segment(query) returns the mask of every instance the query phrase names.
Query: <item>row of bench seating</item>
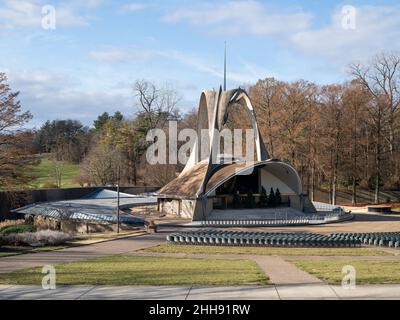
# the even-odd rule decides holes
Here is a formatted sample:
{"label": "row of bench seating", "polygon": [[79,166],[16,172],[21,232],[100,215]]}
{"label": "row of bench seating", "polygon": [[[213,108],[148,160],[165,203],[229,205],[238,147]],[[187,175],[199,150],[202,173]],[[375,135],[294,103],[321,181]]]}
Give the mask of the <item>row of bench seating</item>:
{"label": "row of bench seating", "polygon": [[356,239],[360,241],[364,244],[379,246],[384,246],[398,248],[400,245],[400,232],[378,232],[374,233],[348,233],[334,234],[336,235],[340,235],[347,238]]}
{"label": "row of bench seating", "polygon": [[344,236],[337,234],[332,234],[328,235],[309,233],[280,233],[258,232],[225,231],[211,230],[196,230],[198,231],[179,232],[171,234],[167,236],[167,241],[171,243],[182,244],[213,245],[227,245],[250,246],[271,246],[294,247],[352,247],[361,246],[362,241],[354,237]]}
{"label": "row of bench seating", "polygon": [[239,227],[254,226],[277,226],[298,225],[315,224],[322,223],[330,221],[336,221],[342,218],[343,214],[336,213],[334,214],[328,214],[324,216],[318,215],[312,215],[296,217],[285,219],[237,219],[215,220],[204,220],[200,222],[203,227],[211,226],[209,227],[228,227],[235,226]]}
{"label": "row of bench seating", "polygon": [[301,225],[308,224],[310,219],[305,217],[295,219],[280,219],[250,220],[238,220],[240,219],[234,220],[203,220],[201,224],[204,226],[268,226],[291,225]]}

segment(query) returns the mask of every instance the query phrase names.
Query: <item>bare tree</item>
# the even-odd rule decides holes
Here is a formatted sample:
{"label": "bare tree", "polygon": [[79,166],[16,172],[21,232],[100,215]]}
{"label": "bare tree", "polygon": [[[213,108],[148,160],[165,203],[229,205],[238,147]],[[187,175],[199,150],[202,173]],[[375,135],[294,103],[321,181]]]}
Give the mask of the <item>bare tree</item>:
{"label": "bare tree", "polygon": [[181,98],[177,92],[170,85],[158,86],[153,82],[144,79],[135,81],[133,87],[134,95],[136,98],[136,104],[140,109],[139,113],[143,113],[148,123],[149,129],[164,127],[165,123],[172,117]]}
{"label": "bare tree", "polygon": [[29,112],[23,112],[20,102],[18,99],[19,92],[12,92],[7,82],[7,78],[4,73],[0,73],[0,188],[4,190],[18,188],[28,183],[33,177],[25,173],[24,168],[35,163],[35,159],[31,153],[30,144],[32,140],[32,133],[20,127],[33,117]]}
{"label": "bare tree", "polygon": [[57,188],[61,188],[62,186],[63,169],[64,169],[63,163],[60,161],[52,160],[51,164],[52,168],[52,172],[51,173],[54,180],[55,184],[57,187]]}
{"label": "bare tree", "polygon": [[[400,55],[393,53],[386,54],[384,53],[374,57],[370,63],[365,65],[358,63],[350,66],[350,72],[361,84],[364,88],[372,97],[367,109],[374,129],[375,139],[375,148],[374,152],[375,160],[375,203],[379,202],[380,187],[382,176],[382,162],[387,152],[390,153],[391,159],[396,159],[395,154],[400,150],[396,150],[395,142],[395,138],[399,131],[400,95]],[[395,179],[399,180],[399,165],[397,160],[392,163],[394,171]]]}
{"label": "bare tree", "polygon": [[344,120],[343,104],[342,100],[344,92],[343,86],[339,85],[327,85],[322,88],[322,95],[325,111],[323,114],[323,122],[324,124],[323,137],[325,152],[328,156],[329,160],[325,162],[328,164],[327,172],[329,172],[330,184],[331,203],[336,205],[337,190],[339,170],[339,164],[342,162],[341,159],[343,151],[344,133],[342,129]]}
{"label": "bare tree", "polygon": [[347,139],[345,139],[343,148],[344,152],[343,165],[343,173],[350,178],[352,198],[351,201],[354,206],[357,202],[357,186],[361,180],[363,167],[368,168],[368,157],[363,159],[363,150],[368,150],[368,146],[365,142],[365,134],[364,130],[368,116],[366,112],[366,106],[369,101],[369,96],[362,87],[357,79],[346,85],[344,94],[343,95],[343,111],[346,118],[342,123],[341,129],[345,134]]}
{"label": "bare tree", "polygon": [[118,180],[118,169],[122,162],[121,155],[116,149],[109,145],[102,144],[98,144],[90,151],[88,155],[84,160],[81,166],[81,180],[83,180],[87,183],[91,185],[105,186],[108,185],[115,185]]}
{"label": "bare tree", "polygon": [[281,106],[283,90],[284,83],[278,81],[273,78],[267,78],[263,80],[259,80],[251,90],[251,96],[259,114],[259,121],[262,128],[265,128],[265,134],[268,147],[268,151],[271,157],[275,158],[275,151],[274,144],[277,134],[276,130],[277,126],[277,109]]}

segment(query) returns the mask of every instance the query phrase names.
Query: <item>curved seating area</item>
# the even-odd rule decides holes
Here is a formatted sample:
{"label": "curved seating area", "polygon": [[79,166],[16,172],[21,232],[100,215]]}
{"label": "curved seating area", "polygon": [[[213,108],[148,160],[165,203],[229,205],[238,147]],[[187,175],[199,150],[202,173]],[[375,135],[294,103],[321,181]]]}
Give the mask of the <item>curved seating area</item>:
{"label": "curved seating area", "polygon": [[367,245],[384,246],[396,248],[400,247],[400,232],[366,233],[335,233],[326,235],[313,233],[279,233],[257,232],[224,231],[212,230],[195,230],[197,231],[181,232],[174,233],[167,236],[167,241],[174,244],[199,245],[218,245],[241,246],[267,246],[290,247],[358,247],[363,244]]}
{"label": "curved seating area", "polygon": [[174,233],[167,236],[167,241],[171,243],[180,244],[205,245],[253,246],[268,246],[291,247],[352,247],[361,246],[362,241],[354,236],[345,234],[333,234],[327,235],[311,233],[280,233],[258,232],[225,231],[211,230],[197,230],[199,231],[181,232]]}
{"label": "curved seating area", "polygon": [[400,232],[380,232],[376,233],[352,233],[332,234],[335,235],[342,235],[346,237],[350,237],[359,240],[364,244],[369,245],[382,246],[398,248],[400,245]]}
{"label": "curved seating area", "polygon": [[330,213],[323,215],[311,215],[305,216],[295,217],[284,219],[235,219],[213,220],[205,220],[201,221],[201,227],[247,227],[252,226],[263,227],[288,226],[298,225],[319,224],[323,224],[336,222],[349,220],[353,218],[353,215],[350,213],[339,212],[341,213]]}

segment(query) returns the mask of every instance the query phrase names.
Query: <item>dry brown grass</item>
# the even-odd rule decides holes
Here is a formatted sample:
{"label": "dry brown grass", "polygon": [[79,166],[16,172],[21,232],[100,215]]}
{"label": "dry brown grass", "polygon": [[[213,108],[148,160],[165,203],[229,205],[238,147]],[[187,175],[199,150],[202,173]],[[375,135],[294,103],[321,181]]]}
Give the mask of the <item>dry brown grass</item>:
{"label": "dry brown grass", "polygon": [[25,220],[23,219],[20,219],[16,220],[10,220],[0,221],[0,229],[7,226],[13,225],[17,225],[26,224]]}

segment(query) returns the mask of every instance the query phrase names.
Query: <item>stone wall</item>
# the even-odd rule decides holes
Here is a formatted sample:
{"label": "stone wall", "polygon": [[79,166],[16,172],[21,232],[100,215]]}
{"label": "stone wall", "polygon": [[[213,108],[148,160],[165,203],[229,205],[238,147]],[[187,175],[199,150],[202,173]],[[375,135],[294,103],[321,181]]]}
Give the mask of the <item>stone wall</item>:
{"label": "stone wall", "polygon": [[[116,224],[102,223],[84,222],[67,220],[63,220],[55,219],[50,217],[38,216],[33,216],[33,225],[41,229],[47,229],[59,231],[62,231],[66,233],[81,234],[93,233],[98,232],[107,232],[116,231],[117,227]],[[120,224],[120,230],[128,230],[137,227],[132,227],[124,224]]]}

